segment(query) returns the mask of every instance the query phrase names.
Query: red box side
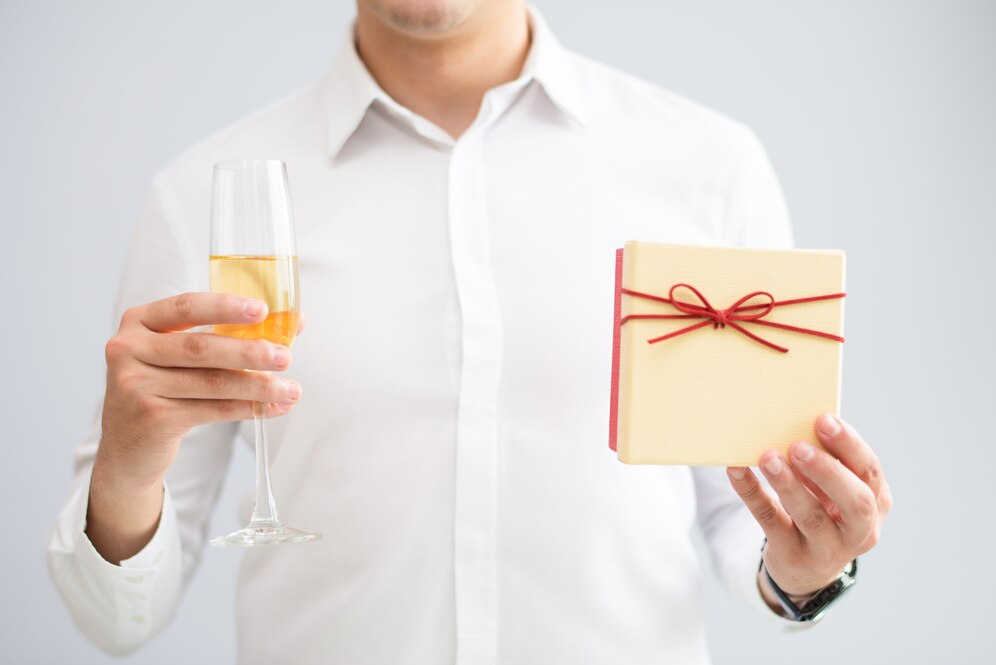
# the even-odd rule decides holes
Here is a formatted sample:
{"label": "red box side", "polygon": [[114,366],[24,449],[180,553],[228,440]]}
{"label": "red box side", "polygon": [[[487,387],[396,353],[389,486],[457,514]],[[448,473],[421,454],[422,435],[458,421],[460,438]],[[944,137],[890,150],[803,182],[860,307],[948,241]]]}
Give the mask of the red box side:
{"label": "red box side", "polygon": [[612,356],[609,426],[609,448],[616,452],[617,448],[618,401],[620,365],[620,349],[621,345],[620,334],[621,305],[623,265],[623,258],[624,250],[621,248],[616,250],[615,284]]}

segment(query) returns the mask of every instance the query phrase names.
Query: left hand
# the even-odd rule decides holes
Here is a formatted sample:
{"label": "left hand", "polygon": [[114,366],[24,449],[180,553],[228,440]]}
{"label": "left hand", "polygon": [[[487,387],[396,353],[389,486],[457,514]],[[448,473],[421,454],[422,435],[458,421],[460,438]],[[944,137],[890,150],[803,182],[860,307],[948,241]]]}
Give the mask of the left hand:
{"label": "left hand", "polygon": [[777,494],[777,499],[764,489],[749,468],[731,467],[726,470],[733,487],[765,532],[768,542],[763,555],[768,572],[781,589],[791,596],[808,597],[834,581],[851,560],[873,548],[878,541],[882,524],[892,505],[892,496],[878,459],[868,445],[852,427],[827,413],[817,418],[815,430],[825,451],[801,441],[791,444],[788,461],[772,449],[761,455],[758,465]]}

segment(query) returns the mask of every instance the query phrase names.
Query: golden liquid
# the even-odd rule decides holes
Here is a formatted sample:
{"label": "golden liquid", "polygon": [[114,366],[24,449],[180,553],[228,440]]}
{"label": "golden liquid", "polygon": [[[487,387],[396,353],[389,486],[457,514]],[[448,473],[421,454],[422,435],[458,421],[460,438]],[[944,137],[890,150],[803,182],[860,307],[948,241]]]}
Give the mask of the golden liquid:
{"label": "golden liquid", "polygon": [[265,320],[256,324],[219,324],[214,326],[214,333],[245,339],[263,339],[290,347],[297,330],[299,317],[299,293],[297,257],[251,256],[210,256],[210,279],[212,292],[235,294],[259,299],[267,303],[269,314]]}

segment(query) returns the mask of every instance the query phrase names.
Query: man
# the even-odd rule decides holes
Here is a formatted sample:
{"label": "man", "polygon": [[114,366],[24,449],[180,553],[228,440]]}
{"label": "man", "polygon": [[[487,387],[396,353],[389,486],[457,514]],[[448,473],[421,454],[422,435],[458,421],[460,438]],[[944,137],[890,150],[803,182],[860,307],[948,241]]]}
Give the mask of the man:
{"label": "man", "polygon": [[[829,454],[797,441],[787,461],[769,451],[758,462],[778,497],[765,493],[749,470],[620,465],[605,447],[614,249],[627,240],[788,247],[792,240],[782,196],[762,148],[746,128],[674,95],[565,50],[523,0],[358,0],[356,21],[327,79],[217,134],[182,156],[160,174],[129,255],[121,296],[121,328],[107,344],[108,380],[100,428],[78,451],[79,482],[56,527],[48,557],[53,576],[81,630],[109,652],[128,652],[167,622],[202,551],[208,520],[241,419],[251,417],[251,400],[267,402],[273,420],[273,481],[287,521],[326,534],[320,543],[249,550],[243,563],[239,604],[240,661],[246,663],[707,663],[696,561],[687,531],[697,520],[723,581],[772,618],[783,612],[772,582],[797,605],[837,580],[850,561],[873,546],[892,500],[876,457],[850,426],[826,415],[813,430]],[[181,331],[205,324],[258,322],[267,314],[257,301],[204,293],[212,163],[254,156],[284,158],[292,176],[308,332],[295,350],[294,380],[240,370],[287,370],[291,351],[280,346]],[[766,575],[758,571],[763,532]]]}

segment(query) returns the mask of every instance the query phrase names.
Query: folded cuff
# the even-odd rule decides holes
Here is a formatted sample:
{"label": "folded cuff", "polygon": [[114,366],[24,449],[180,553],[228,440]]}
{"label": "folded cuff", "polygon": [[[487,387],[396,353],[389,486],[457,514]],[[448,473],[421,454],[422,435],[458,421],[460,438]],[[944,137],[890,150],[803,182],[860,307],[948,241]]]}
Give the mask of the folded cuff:
{"label": "folded cuff", "polygon": [[151,539],[138,553],[116,565],[104,560],[85,533],[89,494],[90,476],[88,472],[80,481],[58,520],[49,548],[48,562],[52,577],[74,620],[82,632],[104,650],[116,654],[127,653],[146,640],[155,629],[163,623],[163,602],[156,602],[156,584],[178,585],[178,560],[179,536],[175,510],[168,488],[164,486],[163,505],[158,525]]}

